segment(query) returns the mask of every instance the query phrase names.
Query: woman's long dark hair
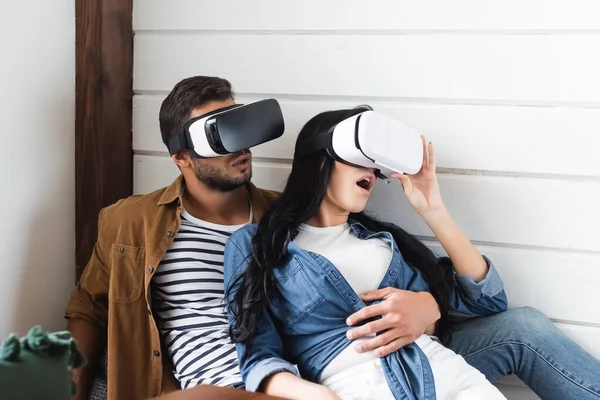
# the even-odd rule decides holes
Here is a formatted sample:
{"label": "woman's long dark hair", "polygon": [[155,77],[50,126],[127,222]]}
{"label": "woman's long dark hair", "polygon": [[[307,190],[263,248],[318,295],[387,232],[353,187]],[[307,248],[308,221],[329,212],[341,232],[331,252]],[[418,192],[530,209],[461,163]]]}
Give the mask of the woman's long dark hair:
{"label": "woman's long dark hair", "polygon": [[[236,343],[245,343],[247,356],[251,351],[250,345],[262,314],[266,310],[268,299],[277,294],[273,270],[283,265],[286,261],[288,244],[297,236],[299,226],[317,213],[325,196],[335,161],[323,150],[314,154],[294,159],[291,172],[284,190],[279,198],[260,220],[253,242],[253,255],[245,272],[227,289],[229,293],[234,287],[238,288],[230,307],[236,318],[229,331],[231,339]],[[392,234],[403,258],[421,272],[428,284],[441,312],[441,318],[437,324],[436,335],[444,342],[449,341],[450,325],[448,317],[450,294],[450,276],[448,270],[437,263],[437,259],[431,251],[417,239],[400,228],[393,228],[362,213],[351,214],[350,218],[360,223],[373,232],[388,231]],[[343,120],[364,110],[364,108],[323,112],[309,120],[299,134],[296,144],[296,151],[317,136],[325,134],[334,126]]]}

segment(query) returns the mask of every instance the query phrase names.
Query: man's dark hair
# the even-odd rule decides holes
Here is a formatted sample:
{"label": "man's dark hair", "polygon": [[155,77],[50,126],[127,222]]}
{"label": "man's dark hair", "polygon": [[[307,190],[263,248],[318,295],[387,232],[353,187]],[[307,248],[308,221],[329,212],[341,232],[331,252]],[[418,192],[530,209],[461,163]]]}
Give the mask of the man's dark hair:
{"label": "man's dark hair", "polygon": [[183,80],[176,84],[172,90],[162,103],[159,114],[159,121],[162,139],[164,143],[168,146],[169,139],[183,130],[185,124],[189,119],[189,115],[194,108],[201,106],[208,102],[215,101],[223,101],[234,97],[231,84],[228,80],[218,77],[194,76]]}

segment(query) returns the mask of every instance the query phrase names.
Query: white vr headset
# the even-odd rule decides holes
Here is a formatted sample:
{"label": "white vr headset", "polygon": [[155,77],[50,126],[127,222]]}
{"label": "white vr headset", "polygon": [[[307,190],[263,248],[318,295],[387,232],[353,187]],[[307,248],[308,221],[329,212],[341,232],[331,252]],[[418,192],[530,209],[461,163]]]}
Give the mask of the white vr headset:
{"label": "white vr headset", "polygon": [[170,139],[167,147],[172,155],[186,148],[193,158],[208,158],[217,157],[245,150],[280,137],[284,132],[284,121],[282,112],[278,102],[274,99],[267,99],[245,105],[237,104],[214,111],[192,119],[185,124],[184,130]]}
{"label": "white vr headset", "polygon": [[327,134],[323,135],[303,148],[297,150],[294,157],[303,157],[325,149],[329,156],[340,162],[356,166],[375,169],[377,176],[382,179],[390,179],[393,172],[415,174],[421,169],[423,158],[423,143],[420,135],[416,130],[405,124],[375,111],[370,106],[364,105],[356,108],[365,108],[364,112],[352,116],[335,125]]}

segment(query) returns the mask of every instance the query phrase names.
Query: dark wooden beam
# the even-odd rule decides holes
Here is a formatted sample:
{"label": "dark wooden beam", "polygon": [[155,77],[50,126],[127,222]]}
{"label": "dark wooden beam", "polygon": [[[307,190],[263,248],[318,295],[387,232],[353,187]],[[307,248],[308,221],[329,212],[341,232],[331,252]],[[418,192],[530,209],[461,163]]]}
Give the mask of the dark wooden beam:
{"label": "dark wooden beam", "polygon": [[132,17],[133,0],[76,0],[76,141],[76,164],[76,276],[78,280],[90,257],[97,235],[97,217],[100,209],[132,194],[133,188],[132,111],[133,42]]}

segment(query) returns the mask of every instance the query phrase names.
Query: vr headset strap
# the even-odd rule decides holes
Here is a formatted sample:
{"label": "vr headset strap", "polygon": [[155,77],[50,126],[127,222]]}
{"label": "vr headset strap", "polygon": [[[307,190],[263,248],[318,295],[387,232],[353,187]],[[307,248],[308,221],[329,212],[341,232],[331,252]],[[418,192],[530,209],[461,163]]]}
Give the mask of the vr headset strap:
{"label": "vr headset strap", "polygon": [[326,134],[322,135],[309,143],[305,146],[297,151],[294,157],[304,157],[322,150],[330,148],[332,145],[332,141],[333,131],[330,131]]}
{"label": "vr headset strap", "polygon": [[191,144],[191,140],[189,138],[189,134],[186,130],[170,138],[168,147],[170,155],[176,154],[180,151],[186,149],[192,158],[204,158],[196,152]]}
{"label": "vr headset strap", "polygon": [[173,136],[169,140],[168,147],[170,155],[173,155],[184,149],[188,149],[189,147],[186,133],[187,132],[183,131]]}

